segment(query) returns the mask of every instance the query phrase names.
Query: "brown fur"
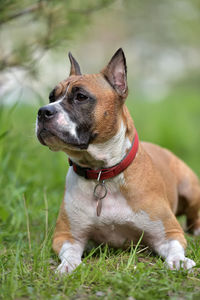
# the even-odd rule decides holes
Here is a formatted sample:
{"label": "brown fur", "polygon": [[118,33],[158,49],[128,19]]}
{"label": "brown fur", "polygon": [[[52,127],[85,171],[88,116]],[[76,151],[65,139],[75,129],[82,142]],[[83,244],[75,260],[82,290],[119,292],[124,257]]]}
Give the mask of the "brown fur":
{"label": "brown fur", "polygon": [[63,244],[66,240],[72,243],[74,242],[74,239],[71,234],[70,230],[70,226],[67,214],[66,215],[66,211],[64,207],[64,200],[61,205],[57,221],[56,223],[56,227],[54,232],[53,241],[53,250],[57,253],[59,253],[61,248]]}

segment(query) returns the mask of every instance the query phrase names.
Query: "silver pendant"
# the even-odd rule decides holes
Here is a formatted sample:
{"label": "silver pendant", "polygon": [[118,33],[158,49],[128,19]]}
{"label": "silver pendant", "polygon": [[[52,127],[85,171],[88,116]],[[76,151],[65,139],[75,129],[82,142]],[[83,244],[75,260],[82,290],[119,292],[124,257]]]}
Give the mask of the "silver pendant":
{"label": "silver pendant", "polygon": [[101,213],[102,207],[102,199],[106,197],[107,193],[107,189],[104,181],[101,182],[99,181],[100,179],[101,172],[100,172],[97,180],[98,182],[94,189],[94,192],[93,192],[95,200],[97,201],[96,208],[97,216],[99,217]]}

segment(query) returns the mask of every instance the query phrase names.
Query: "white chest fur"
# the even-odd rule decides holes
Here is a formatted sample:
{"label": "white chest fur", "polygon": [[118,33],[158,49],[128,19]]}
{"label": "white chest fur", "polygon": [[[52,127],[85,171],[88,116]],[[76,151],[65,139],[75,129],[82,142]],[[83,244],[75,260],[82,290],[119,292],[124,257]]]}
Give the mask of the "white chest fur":
{"label": "white chest fur", "polygon": [[99,242],[106,242],[114,246],[121,246],[128,240],[137,241],[143,231],[144,232],[146,239],[153,241],[154,237],[164,239],[164,230],[162,222],[158,220],[156,221],[151,220],[145,211],[134,212],[128,204],[126,200],[121,193],[119,189],[119,185],[124,183],[123,173],[112,179],[106,181],[106,185],[108,192],[106,197],[102,201],[102,208],[101,215],[97,218],[96,209],[96,202],[93,195],[94,188],[97,182],[92,180],[87,180],[79,176],[73,172],[72,168],[70,168],[67,177],[67,187],[64,202],[65,200],[65,206],[70,222],[70,227],[73,235],[79,238],[87,235]]}

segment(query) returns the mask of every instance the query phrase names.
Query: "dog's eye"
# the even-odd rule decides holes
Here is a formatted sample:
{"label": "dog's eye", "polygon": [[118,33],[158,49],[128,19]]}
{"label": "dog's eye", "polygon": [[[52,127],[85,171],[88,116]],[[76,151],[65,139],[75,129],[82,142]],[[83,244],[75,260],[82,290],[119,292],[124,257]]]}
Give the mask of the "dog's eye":
{"label": "dog's eye", "polygon": [[81,101],[87,100],[88,98],[89,97],[81,93],[77,93],[76,98],[76,100]]}

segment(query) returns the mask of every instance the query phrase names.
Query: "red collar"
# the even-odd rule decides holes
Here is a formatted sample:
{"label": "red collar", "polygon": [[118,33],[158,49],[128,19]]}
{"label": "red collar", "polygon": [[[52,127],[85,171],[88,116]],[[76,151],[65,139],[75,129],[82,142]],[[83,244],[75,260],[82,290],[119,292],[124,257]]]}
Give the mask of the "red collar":
{"label": "red collar", "polygon": [[137,131],[136,131],[134,140],[131,148],[124,158],[119,163],[112,167],[101,169],[94,170],[89,168],[84,168],[76,164],[70,159],[69,158],[69,163],[73,168],[74,172],[83,177],[87,179],[98,179],[98,181],[108,179],[116,176],[122,172],[131,164],[135,157],[137,153],[139,144],[139,140],[138,136]]}

